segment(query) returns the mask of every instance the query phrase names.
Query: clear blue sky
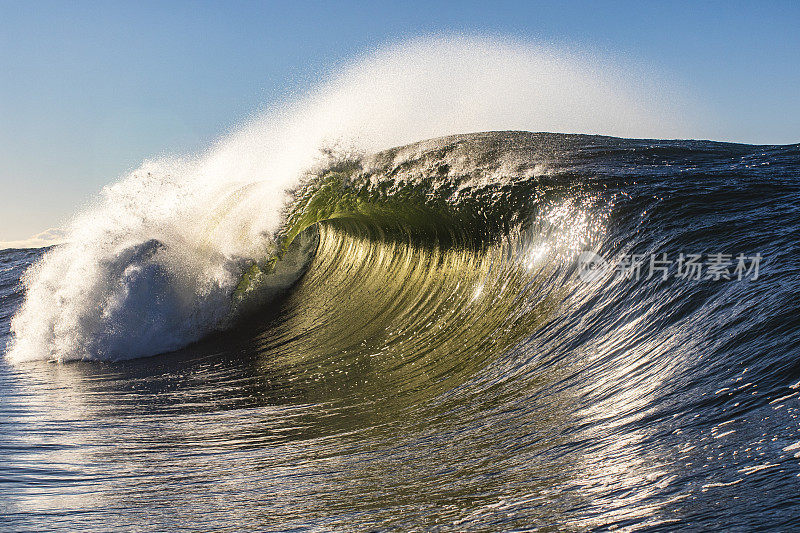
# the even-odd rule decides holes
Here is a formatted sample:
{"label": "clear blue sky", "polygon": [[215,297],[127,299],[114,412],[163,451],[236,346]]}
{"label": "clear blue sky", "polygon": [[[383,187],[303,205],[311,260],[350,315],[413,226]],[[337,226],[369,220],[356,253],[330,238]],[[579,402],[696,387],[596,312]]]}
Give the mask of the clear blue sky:
{"label": "clear blue sky", "polygon": [[800,2],[535,2],[421,2],[416,4],[391,2],[88,2],[0,2],[0,241],[23,238],[61,222],[102,187],[150,156],[172,152],[189,152],[201,148],[257,109],[310,85],[324,73],[380,45],[415,36],[454,32],[485,33],[575,46],[649,65],[705,104],[718,119],[719,138],[752,143],[800,143]]}

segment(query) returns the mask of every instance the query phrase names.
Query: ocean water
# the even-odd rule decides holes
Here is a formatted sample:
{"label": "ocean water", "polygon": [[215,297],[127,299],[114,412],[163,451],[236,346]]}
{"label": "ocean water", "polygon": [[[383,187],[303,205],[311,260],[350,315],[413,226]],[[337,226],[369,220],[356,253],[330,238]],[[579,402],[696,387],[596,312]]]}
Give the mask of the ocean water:
{"label": "ocean water", "polygon": [[155,171],[106,193],[106,203],[76,223],[78,241],[45,250],[0,251],[0,494],[0,528],[11,530],[523,530],[792,530],[800,525],[800,145],[760,146],[700,141],[657,141],[581,135],[496,132],[440,138],[373,154],[339,153],[305,174],[259,247],[222,248],[219,230],[253,204],[252,184],[220,197],[194,238],[174,230],[186,210],[185,190],[150,198],[144,211],[129,185],[165,189]]}

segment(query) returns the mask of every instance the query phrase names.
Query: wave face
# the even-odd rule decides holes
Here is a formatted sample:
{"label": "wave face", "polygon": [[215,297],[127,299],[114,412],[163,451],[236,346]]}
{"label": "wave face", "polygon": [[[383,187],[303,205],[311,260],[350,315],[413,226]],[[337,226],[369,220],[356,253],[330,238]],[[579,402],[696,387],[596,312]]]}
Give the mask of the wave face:
{"label": "wave face", "polygon": [[[77,358],[120,358],[179,346],[218,325],[233,328],[171,354],[116,363],[0,366],[10,446],[0,447],[0,464],[36,434],[48,439],[26,453],[25,480],[5,488],[9,523],[23,529],[45,527],[55,512],[69,512],[69,526],[101,531],[112,520],[166,529],[190,516],[221,529],[420,529],[503,530],[536,528],[669,530],[787,528],[798,520],[800,349],[800,244],[800,146],[753,146],[700,141],[633,140],[588,135],[494,132],[440,138],[366,155],[348,153],[328,160],[293,186],[266,246],[251,254],[224,256],[219,272],[175,235],[105,242],[112,260],[62,263],[80,244],[50,250],[30,273],[24,305],[20,271],[41,256],[39,251],[2,251],[2,332],[15,310],[13,357],[61,335],[57,320],[30,341],[27,321],[37,320],[31,301],[73,307],[36,293],[52,264],[73,265],[61,275],[103,280],[74,296],[52,278],[52,298],[109,302],[75,318],[68,339]],[[589,249],[616,266],[631,257],[729,254],[761,257],[759,273],[724,279],[679,277],[674,264],[667,275],[620,276],[610,269],[582,270],[581,256]],[[235,210],[246,194],[223,199]],[[45,357],[59,358],[58,344]]]}

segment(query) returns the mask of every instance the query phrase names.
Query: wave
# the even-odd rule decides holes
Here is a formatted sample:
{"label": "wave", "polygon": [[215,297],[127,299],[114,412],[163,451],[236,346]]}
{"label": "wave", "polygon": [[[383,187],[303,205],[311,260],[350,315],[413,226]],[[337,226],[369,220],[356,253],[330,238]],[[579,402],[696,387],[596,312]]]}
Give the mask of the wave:
{"label": "wave", "polygon": [[[26,360],[22,353],[34,353],[57,360],[86,359],[111,360],[145,356],[178,349],[216,330],[228,328],[282,296],[313,265],[312,273],[324,268],[327,279],[318,283],[317,290],[349,271],[344,265],[358,257],[359,280],[369,279],[371,271],[412,285],[418,276],[428,277],[429,290],[449,298],[455,282],[466,302],[472,300],[476,290],[491,302],[495,291],[504,292],[511,277],[519,289],[529,283],[532,253],[540,260],[546,253],[575,254],[592,239],[584,204],[573,194],[567,197],[547,193],[548,187],[540,183],[543,156],[531,150],[558,136],[517,133],[496,133],[446,137],[357,158],[350,157],[307,176],[294,190],[282,213],[282,223],[255,257],[225,257],[209,247],[192,248],[176,236],[162,233],[144,240],[123,234],[102,243],[82,241],[54,249],[25,274],[26,302],[11,324],[16,337],[10,355],[16,361]],[[404,270],[410,263],[429,266],[412,274]],[[489,157],[490,149],[500,150],[502,157]],[[432,281],[444,267],[448,275]],[[511,301],[524,297],[518,291]],[[531,229],[538,216],[538,230]],[[237,207],[238,198],[228,204]],[[383,287],[391,294],[384,278]]]}
{"label": "wave", "polygon": [[[113,450],[122,442],[148,474],[184,468],[188,453],[203,459],[190,465],[213,483],[239,464],[234,499],[227,487],[210,497],[238,508],[277,491],[288,494],[261,514],[290,527],[352,525],[355,520],[369,530],[396,523],[455,524],[460,528],[517,529],[558,522],[569,528],[716,528],[721,522],[755,529],[766,517],[779,527],[795,520],[795,507],[784,505],[796,493],[800,326],[798,253],[800,146],[753,146],[697,141],[636,140],[594,136],[497,132],[447,137],[365,156],[351,155],[307,175],[291,192],[266,255],[242,259],[225,291],[225,310],[257,311],[230,329],[172,354],[114,364],[25,365],[6,374],[9,405],[24,415],[10,435],[18,440],[43,428],[78,454],[72,464],[90,469],[33,468],[57,464],[65,446],[39,446],[30,457],[29,478],[44,483],[70,476],[102,496],[96,506],[125,508],[116,496],[163,494],[163,478],[146,479],[156,490],[147,492],[117,455],[92,446],[114,432]],[[624,278],[599,268],[586,278],[574,260],[579,250],[592,250],[606,260],[697,253],[762,255],[758,279],[685,279],[675,274]],[[41,251],[0,251],[0,336],[23,296],[16,285],[19,274]],[[172,254],[164,240],[143,240],[105,267],[108,273],[160,263],[159,254]],[[303,272],[284,295],[261,302],[250,298],[281,285],[281,275]],[[729,505],[745,490],[762,495],[750,505]],[[290,477],[262,475],[289,466]],[[185,502],[185,491],[176,491],[174,504]]]}
{"label": "wave", "polygon": [[[469,238],[482,245],[485,236],[470,233],[477,230],[510,235],[524,219],[524,194],[536,194],[515,182],[533,179],[546,168],[548,139],[541,139],[540,160],[518,163],[489,137],[483,155],[454,151],[427,169],[434,159],[415,162],[415,153],[430,147],[422,143],[400,150],[384,150],[423,138],[459,132],[514,128],[656,136],[672,136],[686,124],[665,103],[664,92],[631,80],[610,64],[556,49],[493,39],[465,37],[414,41],[380,51],[335,74],[320,87],[295,102],[267,111],[199,156],[148,161],[120,182],[105,188],[94,204],[71,222],[65,244],[50,251],[25,277],[26,301],[12,322],[13,340],[7,355],[13,360],[126,359],[175,350],[236,322],[238,315],[263,306],[295,282],[307,266],[316,237],[307,233],[275,272],[269,261],[286,253],[295,236],[327,218],[368,218],[376,228],[432,233],[441,241],[448,232],[456,245]],[[350,175],[347,164],[358,168],[359,189],[333,201]],[[369,169],[390,163],[394,170],[382,173]]]}

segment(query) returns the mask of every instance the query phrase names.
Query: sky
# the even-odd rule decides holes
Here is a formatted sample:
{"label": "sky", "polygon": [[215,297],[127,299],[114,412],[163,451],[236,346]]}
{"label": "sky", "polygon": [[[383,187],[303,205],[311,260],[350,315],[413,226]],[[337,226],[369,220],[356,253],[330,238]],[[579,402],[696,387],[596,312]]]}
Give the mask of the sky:
{"label": "sky", "polygon": [[0,1],[0,243],[21,240],[64,223],[99,190],[139,166],[144,159],[161,155],[192,153],[202,149],[258,111],[308,89],[328,74],[377,48],[411,38],[443,34],[473,34],[495,36],[572,48],[646,66],[701,106],[710,118],[708,137],[718,140],[764,144],[800,143],[800,2],[673,2],[653,1],[617,2],[394,2],[34,2]]}

